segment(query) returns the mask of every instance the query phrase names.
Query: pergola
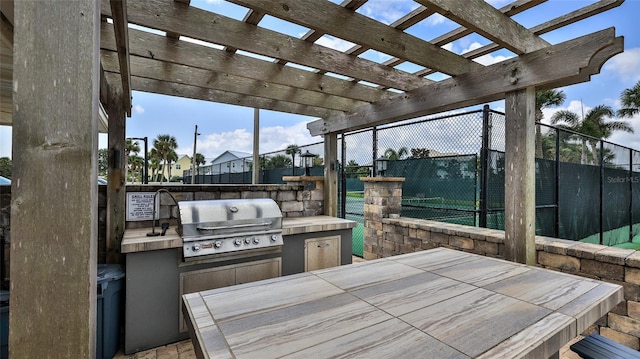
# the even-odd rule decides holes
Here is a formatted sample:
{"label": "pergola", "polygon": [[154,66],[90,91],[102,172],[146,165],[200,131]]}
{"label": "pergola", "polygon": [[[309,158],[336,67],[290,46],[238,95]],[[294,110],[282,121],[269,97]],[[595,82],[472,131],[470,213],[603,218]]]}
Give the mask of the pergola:
{"label": "pergola", "polygon": [[[482,0],[415,0],[416,8],[388,26],[357,12],[368,0],[346,0],[341,4],[323,0],[229,0],[248,9],[242,22],[189,5],[189,0],[129,0],[21,1],[1,0],[1,43],[0,123],[13,126],[12,249],[11,333],[10,350],[17,357],[36,357],[42,354],[79,358],[92,356],[95,334],[95,316],[97,217],[96,165],[99,102],[109,114],[108,256],[116,254],[124,228],[124,170],[125,119],[131,110],[131,90],[135,90],[318,117],[307,125],[311,134],[325,137],[325,214],[336,215],[337,177],[335,166],[338,134],[501,99],[506,99],[506,258],[520,262],[535,263],[535,166],[535,91],[588,81],[609,58],[623,51],[623,40],[610,28],[557,44],[550,44],[539,36],[623,4],[623,0],[601,0],[567,14],[549,14],[549,20],[527,29],[511,17],[546,2],[542,0],[517,0],[499,10]],[[421,39],[404,31],[438,12],[461,27],[431,39]],[[266,14],[310,29],[299,39],[259,26]],[[460,56],[441,47],[475,32],[488,40],[488,44]],[[485,67],[472,59],[506,48],[514,54],[513,58]],[[356,44],[346,51],[335,50],[315,43],[326,34]],[[392,57],[380,64],[359,56],[370,49]],[[421,69],[411,74],[397,67],[408,62]],[[213,47],[184,40],[187,38],[221,46]],[[428,76],[435,73],[445,74],[439,82]]]}

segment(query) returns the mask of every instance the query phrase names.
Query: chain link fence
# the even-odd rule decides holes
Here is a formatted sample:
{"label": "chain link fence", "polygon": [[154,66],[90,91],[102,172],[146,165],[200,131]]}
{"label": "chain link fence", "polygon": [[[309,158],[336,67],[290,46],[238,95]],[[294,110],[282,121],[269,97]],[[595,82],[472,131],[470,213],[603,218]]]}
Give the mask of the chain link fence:
{"label": "chain link fence", "polygon": [[[376,160],[384,156],[388,161],[385,176],[404,177],[402,216],[504,230],[505,181],[505,115],[486,107],[481,110],[435,117],[342,134],[338,138],[339,216],[359,222],[353,233],[353,254],[362,256],[363,247],[363,230],[364,186],[359,177],[382,175],[374,170]],[[537,123],[535,149],[536,197],[536,234],[630,248],[640,248],[640,151],[545,124]],[[260,155],[259,183],[282,183],[283,176],[304,175],[305,168],[300,155],[307,152],[318,155],[309,175],[323,176],[324,144],[320,142],[298,147],[298,151],[284,150]],[[195,183],[225,183],[250,184],[253,158],[246,157],[199,168]],[[190,171],[185,171],[184,182],[190,183]]]}
{"label": "chain link fence", "polygon": [[[313,165],[310,169],[309,175],[316,176],[322,176],[324,172],[324,160],[322,156],[324,149],[323,141],[312,144],[297,146],[288,151],[284,150],[260,154],[259,159],[260,163],[259,178],[259,183],[283,184],[283,176],[298,176],[305,175],[305,167],[302,155],[307,153],[316,155],[313,161]],[[252,184],[253,156],[239,157],[213,164],[198,166],[194,183],[199,184]],[[191,170],[185,170],[183,176],[183,183],[191,183]]]}
{"label": "chain link fence", "polygon": [[[487,108],[481,110],[427,119],[346,134],[342,138],[342,161],[344,165],[341,216],[362,222],[362,184],[358,177],[377,175],[373,170],[376,158],[382,157],[389,158],[387,176],[404,177],[402,216],[499,229],[504,229],[505,183],[505,115]],[[559,128],[540,123],[536,127],[536,234],[629,248],[640,248],[640,152],[626,147]],[[361,255],[360,247],[354,243],[354,254]]]}

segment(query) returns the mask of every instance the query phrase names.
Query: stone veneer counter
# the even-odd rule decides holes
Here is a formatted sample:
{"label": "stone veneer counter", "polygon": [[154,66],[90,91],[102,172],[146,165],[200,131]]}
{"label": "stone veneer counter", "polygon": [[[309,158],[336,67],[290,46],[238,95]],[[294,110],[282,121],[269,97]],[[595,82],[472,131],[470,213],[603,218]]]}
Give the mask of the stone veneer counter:
{"label": "stone veneer counter", "polygon": [[[127,229],[124,234],[121,249],[121,253],[131,253],[174,248],[181,248],[183,244],[181,237],[177,234],[175,226],[171,226],[167,231],[165,236],[160,236],[150,237],[146,235],[152,228],[147,228]],[[340,218],[321,215],[322,216],[301,217],[283,218],[283,236],[305,233],[330,231],[348,229],[354,228],[357,224],[356,222]],[[160,232],[161,228],[157,227],[155,231]]]}

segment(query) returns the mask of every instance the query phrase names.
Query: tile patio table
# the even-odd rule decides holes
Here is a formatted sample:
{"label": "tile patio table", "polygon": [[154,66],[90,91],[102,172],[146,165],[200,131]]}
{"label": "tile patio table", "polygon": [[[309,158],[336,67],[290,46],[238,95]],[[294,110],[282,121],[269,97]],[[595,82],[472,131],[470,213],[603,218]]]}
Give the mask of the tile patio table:
{"label": "tile patio table", "polygon": [[621,286],[563,273],[443,248],[430,250],[246,284],[183,295],[183,309],[187,317],[195,350],[200,358],[517,358],[538,358],[557,357],[559,349],[623,300],[623,290]]}

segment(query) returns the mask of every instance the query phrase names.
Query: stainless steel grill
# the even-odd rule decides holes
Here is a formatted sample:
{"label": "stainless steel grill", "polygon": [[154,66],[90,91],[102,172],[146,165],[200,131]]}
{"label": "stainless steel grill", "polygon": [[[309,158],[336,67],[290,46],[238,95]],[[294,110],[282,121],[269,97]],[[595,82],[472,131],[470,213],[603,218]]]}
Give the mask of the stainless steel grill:
{"label": "stainless steel grill", "polygon": [[178,205],[180,213],[181,226],[178,230],[183,240],[183,252],[185,260],[197,258],[204,256],[246,251],[242,253],[281,251],[283,246],[282,229],[282,214],[276,202],[271,199],[241,199],[234,200],[179,201]]}

